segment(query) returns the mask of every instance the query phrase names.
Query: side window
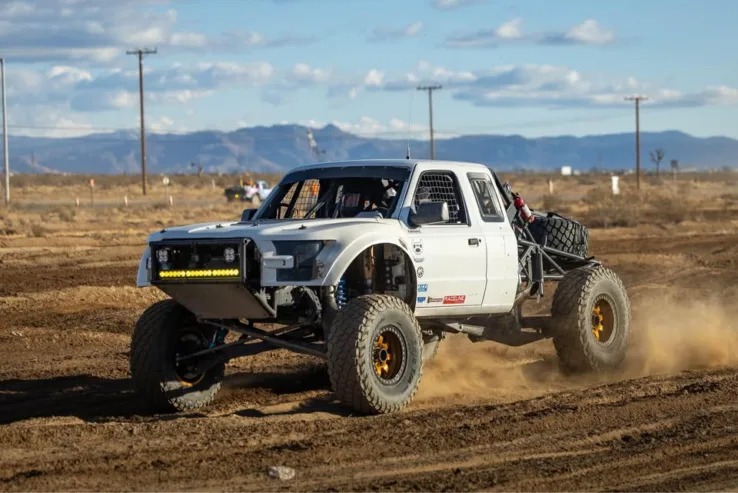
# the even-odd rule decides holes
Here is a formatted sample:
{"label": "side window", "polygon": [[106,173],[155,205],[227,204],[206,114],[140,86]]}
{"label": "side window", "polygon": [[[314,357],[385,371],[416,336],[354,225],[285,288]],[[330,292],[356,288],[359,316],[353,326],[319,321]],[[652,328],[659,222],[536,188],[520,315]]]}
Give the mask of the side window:
{"label": "side window", "polygon": [[414,198],[414,203],[416,207],[422,203],[434,203],[447,202],[449,210],[449,221],[445,224],[467,224],[467,217],[461,193],[454,175],[446,172],[424,172],[419,179]]}
{"label": "side window", "polygon": [[489,178],[482,175],[469,175],[469,180],[473,191],[483,220],[487,222],[494,222],[499,221],[503,218],[492,187],[493,185]]}
{"label": "side window", "polygon": [[[310,179],[303,182],[293,183],[281,202],[285,204],[291,204],[294,200],[294,207],[290,216],[292,218],[304,218],[306,213],[316,204],[318,198],[319,186],[319,181]],[[299,195],[295,196],[299,189]]]}

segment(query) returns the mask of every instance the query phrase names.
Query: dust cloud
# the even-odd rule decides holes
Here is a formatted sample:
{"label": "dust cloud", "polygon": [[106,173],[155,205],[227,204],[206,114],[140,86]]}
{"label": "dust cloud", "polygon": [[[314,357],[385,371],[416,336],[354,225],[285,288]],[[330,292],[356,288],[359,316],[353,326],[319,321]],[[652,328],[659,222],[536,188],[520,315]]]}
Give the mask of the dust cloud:
{"label": "dust cloud", "polygon": [[472,343],[464,335],[449,335],[443,342],[435,359],[427,364],[416,400],[422,405],[440,401],[457,402],[493,401],[506,402],[534,397],[558,391],[615,382],[621,380],[682,371],[738,364],[738,331],[731,317],[732,306],[719,298],[682,299],[676,294],[649,295],[634,300],[630,348],[622,369],[609,374],[567,376],[560,371],[552,341],[548,339],[518,348],[507,347],[493,342]]}

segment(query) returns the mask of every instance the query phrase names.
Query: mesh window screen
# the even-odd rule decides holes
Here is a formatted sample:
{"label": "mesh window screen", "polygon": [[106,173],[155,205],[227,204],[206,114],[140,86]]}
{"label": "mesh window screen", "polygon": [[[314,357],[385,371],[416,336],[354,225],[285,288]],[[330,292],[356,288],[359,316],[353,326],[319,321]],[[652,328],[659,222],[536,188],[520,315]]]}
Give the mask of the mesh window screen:
{"label": "mesh window screen", "polygon": [[[306,180],[303,184],[299,191],[291,217],[294,218],[304,218],[306,213],[317,203],[319,190],[319,184],[318,180]],[[282,201],[283,203],[288,204],[293,200],[295,194],[299,187],[300,183],[294,183],[290,188]]]}
{"label": "mesh window screen", "polygon": [[451,175],[444,173],[425,173],[420,177],[414,200],[416,206],[422,203],[436,203],[447,202],[449,210],[449,220],[447,224],[452,224],[465,223],[466,220],[461,199],[457,193],[454,179]]}

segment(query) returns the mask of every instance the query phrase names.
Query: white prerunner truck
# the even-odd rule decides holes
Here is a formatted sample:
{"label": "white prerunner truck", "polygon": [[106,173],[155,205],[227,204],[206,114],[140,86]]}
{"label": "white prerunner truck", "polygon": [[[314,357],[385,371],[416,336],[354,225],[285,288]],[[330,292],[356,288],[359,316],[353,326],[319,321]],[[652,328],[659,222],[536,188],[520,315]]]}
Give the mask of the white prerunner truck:
{"label": "white prerunner truck", "polygon": [[[588,255],[588,230],[579,223],[552,213],[531,213],[520,196],[483,164],[405,159],[353,161],[312,164],[289,172],[258,209],[246,209],[239,222],[220,222],[168,228],[151,234],[139,264],[137,286],[155,286],[171,297],[146,309],[136,324],[131,343],[130,370],[137,390],[160,411],[183,411],[205,406],[217,396],[228,360],[280,348],[325,358],[333,390],[340,401],[363,413],[386,413],[400,410],[412,400],[421,379],[424,362],[433,357],[446,333],[463,333],[474,341],[491,341],[516,346],[552,337],[563,370],[571,372],[612,370],[623,362],[629,337],[631,312],[627,293],[618,276]],[[545,280],[558,282],[549,316],[523,316],[523,301],[543,296]]]}

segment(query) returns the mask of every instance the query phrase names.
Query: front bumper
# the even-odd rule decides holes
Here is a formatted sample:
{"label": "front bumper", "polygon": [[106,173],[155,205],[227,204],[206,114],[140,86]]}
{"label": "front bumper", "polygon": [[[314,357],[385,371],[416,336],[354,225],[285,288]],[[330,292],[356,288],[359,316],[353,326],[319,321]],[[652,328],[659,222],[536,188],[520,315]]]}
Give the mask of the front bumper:
{"label": "front bumper", "polygon": [[[304,264],[314,262],[314,251],[305,252],[291,242],[268,242],[269,248],[263,255],[251,239],[239,238],[201,239],[166,239],[151,242],[141,259],[137,282],[138,287],[155,286],[197,315],[203,318],[236,319],[266,319],[276,317],[277,308],[271,288],[321,282]],[[308,242],[298,242],[305,245],[324,242]]]}
{"label": "front bumper", "polygon": [[253,243],[247,239],[221,239],[215,240],[200,239],[196,240],[167,240],[152,242],[148,248],[147,273],[149,284],[157,287],[200,318],[213,319],[269,319],[276,315],[274,308],[259,290],[259,266]]}

